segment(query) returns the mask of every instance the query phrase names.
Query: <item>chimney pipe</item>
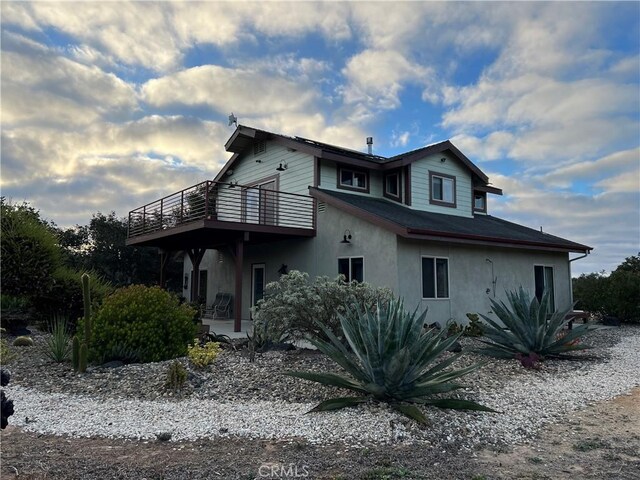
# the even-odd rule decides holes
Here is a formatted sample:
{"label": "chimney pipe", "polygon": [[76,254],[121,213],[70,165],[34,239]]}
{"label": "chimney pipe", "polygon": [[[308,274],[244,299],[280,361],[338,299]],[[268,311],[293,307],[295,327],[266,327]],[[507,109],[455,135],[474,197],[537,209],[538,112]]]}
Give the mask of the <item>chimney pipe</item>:
{"label": "chimney pipe", "polygon": [[371,155],[372,153],[373,137],[368,137],[367,136],[366,141],[368,148],[368,154]]}

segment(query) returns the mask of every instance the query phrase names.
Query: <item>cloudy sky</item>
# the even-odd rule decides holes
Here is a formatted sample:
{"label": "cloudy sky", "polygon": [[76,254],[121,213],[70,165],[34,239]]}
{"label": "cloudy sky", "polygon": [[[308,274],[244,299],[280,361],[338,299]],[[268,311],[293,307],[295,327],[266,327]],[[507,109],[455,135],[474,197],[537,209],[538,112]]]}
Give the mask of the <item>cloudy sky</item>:
{"label": "cloudy sky", "polygon": [[640,3],[624,3],[258,3],[160,3],[142,2],[34,3],[1,2],[1,178],[2,194],[15,202],[28,201],[60,226],[88,223],[93,213],[114,211],[122,217],[133,208],[214,176],[229,157],[222,146],[232,131],[226,120],[232,110],[244,124],[280,133],[303,136],[365,151],[365,136],[374,136],[376,154],[391,155],[449,138],[489,175],[493,184],[504,189],[505,197],[491,199],[490,213],[595,247],[593,255],[574,264],[574,273],[610,270],[640,247]]}

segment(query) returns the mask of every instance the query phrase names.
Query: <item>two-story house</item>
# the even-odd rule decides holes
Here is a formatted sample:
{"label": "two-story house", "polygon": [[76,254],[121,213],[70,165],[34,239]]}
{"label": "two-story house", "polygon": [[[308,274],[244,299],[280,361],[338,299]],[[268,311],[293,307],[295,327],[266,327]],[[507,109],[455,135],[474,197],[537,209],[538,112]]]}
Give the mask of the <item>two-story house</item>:
{"label": "two-story house", "polygon": [[129,212],[129,244],[159,247],[165,259],[170,252],[186,251],[184,266],[184,296],[211,303],[219,291],[234,294],[234,327],[239,332],[242,319],[250,319],[250,308],[263,296],[265,285],[291,269],[301,270],[314,276],[344,274],[346,278],[391,288],[411,308],[429,308],[428,319],[442,324],[451,319],[464,323],[466,312],[489,312],[491,298],[505,298],[504,291],[523,286],[539,296],[548,288],[555,308],[568,308],[572,304],[570,252],[588,254],[590,247],[490,216],[490,195],[502,195],[502,191],[489,183],[489,178],[448,140],[388,158],[300,138],[281,135],[239,125],[224,147],[234,154],[213,181],[204,182]]}

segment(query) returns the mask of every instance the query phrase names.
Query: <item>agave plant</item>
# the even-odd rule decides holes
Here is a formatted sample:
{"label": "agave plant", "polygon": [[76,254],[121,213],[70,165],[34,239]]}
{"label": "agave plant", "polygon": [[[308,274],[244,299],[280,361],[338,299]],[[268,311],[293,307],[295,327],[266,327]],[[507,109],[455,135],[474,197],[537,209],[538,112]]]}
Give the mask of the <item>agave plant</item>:
{"label": "agave plant", "polygon": [[587,324],[577,326],[566,332],[562,332],[567,314],[572,310],[555,311],[549,315],[549,292],[544,293],[540,302],[535,297],[531,299],[526,291],[521,286],[517,292],[507,292],[507,296],[510,307],[501,301],[491,300],[493,311],[500,320],[503,326],[485,315],[481,315],[485,322],[484,329],[484,335],[489,340],[480,340],[488,346],[478,350],[482,353],[499,358],[518,358],[526,367],[532,359],[534,364],[545,357],[563,358],[566,352],[586,349],[591,347],[575,342],[581,337],[597,327]]}
{"label": "agave plant", "polygon": [[446,370],[458,358],[459,354],[437,362],[438,357],[456,341],[459,335],[447,337],[447,330],[425,330],[424,325],[426,311],[419,315],[416,310],[412,314],[405,312],[402,300],[390,299],[386,305],[377,304],[375,309],[363,308],[356,305],[347,308],[345,315],[338,315],[350,350],[324,325],[320,325],[330,341],[312,338],[307,339],[345,370],[349,376],[339,374],[291,371],[288,375],[358,392],[359,396],[336,398],[324,401],[310,411],[328,411],[356,405],[372,399],[388,403],[399,412],[421,423],[426,423],[426,417],[414,403],[446,408],[493,411],[489,408],[471,401],[451,398],[431,398],[436,394],[446,393],[463,387],[452,381],[475,370],[484,364],[477,364],[457,370]]}

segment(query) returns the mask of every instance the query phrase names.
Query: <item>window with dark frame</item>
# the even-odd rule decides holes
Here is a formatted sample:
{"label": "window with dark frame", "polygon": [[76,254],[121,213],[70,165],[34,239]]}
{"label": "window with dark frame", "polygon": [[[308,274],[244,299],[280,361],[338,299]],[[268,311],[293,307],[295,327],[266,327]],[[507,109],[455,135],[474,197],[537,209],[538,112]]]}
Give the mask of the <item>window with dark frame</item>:
{"label": "window with dark frame", "polygon": [[549,266],[535,265],[534,268],[535,295],[539,302],[541,301],[545,291],[549,291],[549,309],[548,313],[552,313],[555,309],[554,280],[554,276],[553,267]]}
{"label": "window with dark frame", "polygon": [[366,171],[354,170],[353,169],[339,168],[338,177],[338,187],[348,189],[364,191],[369,191],[368,182],[368,175]]}
{"label": "window with dark frame", "polygon": [[344,257],[342,258],[338,258],[338,273],[344,276],[347,282],[355,281],[360,283],[364,282],[364,257]]}
{"label": "window with dark frame", "polygon": [[384,175],[384,195],[393,199],[397,200],[401,200],[401,175],[397,172],[392,173]]}
{"label": "window with dark frame", "polygon": [[482,192],[475,192],[474,195],[474,211],[485,212],[486,212],[487,208],[486,201],[486,193]]}
{"label": "window with dark frame", "polygon": [[430,172],[430,203],[439,205],[455,207],[456,205],[456,186],[455,177],[447,176],[447,175]]}
{"label": "window with dark frame", "polygon": [[449,299],[449,272],[448,259],[436,257],[422,257],[422,298],[427,299]]}

